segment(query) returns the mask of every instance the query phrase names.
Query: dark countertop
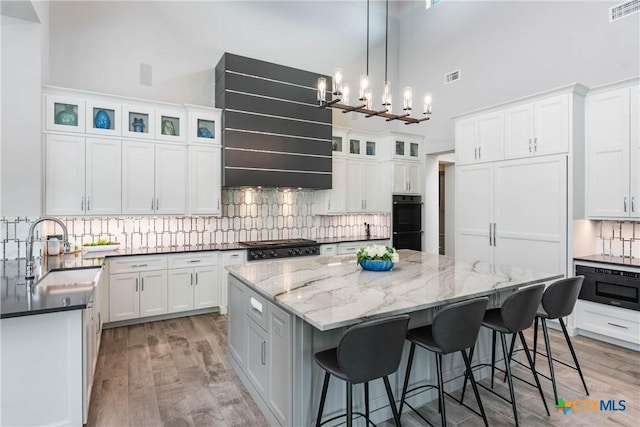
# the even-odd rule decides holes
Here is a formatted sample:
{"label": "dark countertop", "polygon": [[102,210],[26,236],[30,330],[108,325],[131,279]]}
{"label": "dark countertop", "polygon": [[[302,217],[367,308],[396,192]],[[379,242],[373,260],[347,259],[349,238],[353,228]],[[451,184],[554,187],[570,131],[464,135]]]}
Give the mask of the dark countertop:
{"label": "dark countertop", "polygon": [[574,261],[587,261],[591,262],[607,264],[612,265],[634,267],[640,267],[640,258],[631,258],[633,259],[618,257],[620,256],[596,255],[589,255],[587,256],[574,257]]}
{"label": "dark countertop", "polygon": [[[37,285],[31,287],[29,292],[25,278],[26,265],[25,260],[0,262],[0,319],[70,310],[84,309],[93,296],[93,290],[80,289],[76,290],[62,290],[49,293]],[[43,278],[51,271],[70,269],[101,267],[103,262],[102,258],[84,259],[78,254],[68,254],[36,260],[35,276],[34,283]]]}
{"label": "dark countertop", "polygon": [[[28,292],[25,278],[26,264],[25,260],[0,261],[0,318],[9,318],[53,312],[86,308],[87,302],[91,300],[93,291],[61,291],[51,295],[44,292],[36,285]],[[49,272],[58,270],[102,267],[105,258],[110,257],[182,253],[208,251],[244,250],[247,248],[235,243],[219,244],[167,247],[140,249],[124,249],[115,251],[103,252],[75,253],[36,259],[36,267],[34,283],[41,279]],[[368,238],[363,235],[353,237],[337,237],[316,239],[318,244],[330,244],[353,241],[378,240],[386,240],[390,237],[372,236]]]}

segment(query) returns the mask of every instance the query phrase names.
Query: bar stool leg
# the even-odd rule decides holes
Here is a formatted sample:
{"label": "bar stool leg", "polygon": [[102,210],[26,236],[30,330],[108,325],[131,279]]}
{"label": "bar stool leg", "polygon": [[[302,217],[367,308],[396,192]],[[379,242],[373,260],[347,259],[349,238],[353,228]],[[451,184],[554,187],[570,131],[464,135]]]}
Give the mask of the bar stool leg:
{"label": "bar stool leg", "polygon": [[[508,357],[509,364],[511,361],[511,359],[514,351],[516,336],[516,334],[512,334],[512,338],[511,340],[509,352]],[[503,382],[507,381],[506,380],[506,371],[505,374],[503,377]]]}
{"label": "bar stool leg", "polygon": [[467,356],[466,352],[463,349],[461,352],[466,367],[466,371],[470,378],[472,386],[484,423],[485,427],[488,427],[488,422],[486,416],[480,397],[471,367],[470,361]]}
{"label": "bar stool leg", "polygon": [[533,366],[535,367],[536,358],[537,350],[538,329],[538,316],[536,316],[534,320],[534,326],[533,347]]}
{"label": "bar stool leg", "polygon": [[[505,356],[504,360],[505,364],[505,370],[506,370],[512,408],[514,416],[515,426],[517,427],[519,426],[517,412],[515,396],[510,365]],[[503,353],[507,355],[507,348],[506,339],[504,333],[500,333],[500,336],[502,345]]]}
{"label": "bar stool leg", "polygon": [[532,374],[535,380],[537,386],[546,411],[547,415],[550,416],[549,410],[541,387],[537,373],[532,363],[532,359],[525,339],[524,335],[522,331],[517,334],[519,334],[522,345],[530,366]]}
{"label": "bar stool leg", "polygon": [[442,426],[445,427],[446,425],[445,405],[443,384],[442,363],[442,355],[437,353],[436,358],[438,387],[439,401],[439,406],[441,417]]}
{"label": "bar stool leg", "polygon": [[352,427],[352,385],[350,382],[346,382],[346,396],[347,416],[346,423],[347,427]]}
{"label": "bar stool leg", "polygon": [[568,333],[566,327],[562,318],[559,318],[559,322],[562,328],[564,336],[569,348],[575,364],[587,395],[590,395],[580,367],[578,360],[573,347]]}
{"label": "bar stool leg", "polygon": [[406,396],[408,386],[409,378],[411,370],[416,346],[415,343],[411,343],[410,349],[407,366],[407,371],[405,375],[404,384],[400,403],[400,407],[398,412],[401,416]]}
{"label": "bar stool leg", "polygon": [[[495,358],[496,336],[496,331],[492,329],[492,346],[491,367],[491,389],[493,389],[494,383],[495,362]],[[501,340],[505,340],[504,336],[505,335],[501,333]],[[503,349],[503,353],[506,349],[506,341],[505,343],[505,348]],[[504,353],[505,355],[505,362],[506,360],[506,353]]]}
{"label": "bar stool leg", "polygon": [[392,410],[393,415],[395,424],[399,427],[401,426],[400,417],[397,410],[394,399],[389,381],[387,376],[384,376],[383,379],[385,386],[386,391],[389,401],[390,406]]}
{"label": "bar stool leg", "polygon": [[[466,371],[465,372],[465,377],[461,394],[460,402],[462,403],[463,402],[466,389],[466,385],[468,380],[468,375]],[[469,355],[469,359],[470,365],[472,360],[475,346],[474,346],[470,348]]]}
{"label": "bar stool leg", "polygon": [[364,385],[365,401],[365,406],[366,424],[368,427],[369,423],[369,416],[370,412],[369,403],[369,383],[365,381]]}
{"label": "bar stool leg", "polygon": [[[552,385],[554,396],[555,404],[558,405],[558,398],[556,382],[555,378],[555,374],[553,366],[553,361],[550,343],[549,337],[546,320],[543,318],[541,318],[541,322],[545,344],[545,346],[549,367]],[[534,364],[533,367],[535,370],[535,353],[534,351],[533,360]]]}
{"label": "bar stool leg", "polygon": [[325,404],[330,375],[328,372],[325,372],[321,397],[319,409],[316,423],[316,427],[320,427],[321,425],[321,421],[323,410]]}

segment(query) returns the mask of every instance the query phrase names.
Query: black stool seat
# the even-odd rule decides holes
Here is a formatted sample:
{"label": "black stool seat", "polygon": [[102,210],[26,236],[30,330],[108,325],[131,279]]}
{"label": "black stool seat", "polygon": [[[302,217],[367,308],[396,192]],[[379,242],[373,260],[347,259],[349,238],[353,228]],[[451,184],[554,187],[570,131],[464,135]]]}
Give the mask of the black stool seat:
{"label": "black stool seat", "polygon": [[[477,338],[481,323],[488,301],[488,297],[483,297],[451,304],[443,308],[435,317],[432,324],[412,329],[407,332],[407,340],[411,342],[410,351],[400,404],[399,414],[401,415],[404,403],[408,405],[421,418],[430,424],[428,420],[407,402],[407,393],[424,388],[437,388],[439,393],[439,404],[442,426],[446,426],[446,420],[444,396],[444,385],[442,369],[442,355],[460,352],[464,361],[467,375],[469,375],[476,398],[485,426],[488,424],[482,403],[475,382],[466,350],[473,346]],[[408,386],[416,345],[435,353],[438,385],[424,385],[408,390]]]}
{"label": "black stool seat", "polygon": [[383,379],[387,395],[396,425],[400,425],[399,417],[388,378],[389,375],[396,371],[400,363],[404,341],[409,320],[409,315],[400,315],[387,318],[364,322],[347,329],[343,334],[337,347],[314,353],[314,360],[325,372],[319,410],[316,422],[318,427],[324,423],[337,419],[344,415],[337,416],[323,422],[321,420],[327,393],[330,376],[332,375],[346,382],[346,426],[351,427],[352,423],[352,390],[353,384],[364,383],[365,399],[365,414],[357,414],[364,416],[368,425],[371,421],[369,419],[369,393],[368,382],[379,378]]}
{"label": "black stool seat", "polygon": [[510,329],[507,326],[502,318],[500,307],[495,309],[491,309],[486,311],[482,322],[482,325],[487,327],[498,332],[507,333],[511,333]]}

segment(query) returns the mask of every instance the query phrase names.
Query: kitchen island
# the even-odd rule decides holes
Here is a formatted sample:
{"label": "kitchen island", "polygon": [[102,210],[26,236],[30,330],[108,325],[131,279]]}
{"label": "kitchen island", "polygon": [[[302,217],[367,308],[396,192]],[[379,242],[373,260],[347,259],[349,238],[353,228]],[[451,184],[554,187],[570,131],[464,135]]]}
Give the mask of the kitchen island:
{"label": "kitchen island", "polygon": [[[357,264],[355,255],[250,263],[229,267],[229,321],[228,352],[233,366],[271,424],[290,425],[310,425],[314,422],[319,402],[323,373],[313,362],[313,353],[336,345],[345,328],[366,320],[405,313],[411,314],[410,328],[430,323],[438,308],[450,303],[479,296],[490,296],[490,306],[499,306],[506,295],[523,286],[555,280],[563,276],[556,274],[535,272],[528,269],[457,260],[453,258],[408,250],[399,250],[400,262],[389,272],[363,271]],[[375,381],[371,386],[372,419],[375,423],[392,417],[382,385]],[[344,411],[344,383],[335,379],[330,384],[324,415],[327,419]],[[433,362],[427,352],[416,352],[411,384],[433,379]],[[445,358],[445,379],[463,373],[461,358],[452,355]],[[490,353],[488,334],[482,330],[474,360],[488,361]],[[399,397],[406,364],[406,354],[397,373],[390,378],[395,398]],[[426,391],[412,398],[412,403],[419,405],[429,401],[436,396]],[[356,392],[354,399],[354,410],[364,406],[362,393]],[[447,387],[455,389],[461,381],[452,381]]]}

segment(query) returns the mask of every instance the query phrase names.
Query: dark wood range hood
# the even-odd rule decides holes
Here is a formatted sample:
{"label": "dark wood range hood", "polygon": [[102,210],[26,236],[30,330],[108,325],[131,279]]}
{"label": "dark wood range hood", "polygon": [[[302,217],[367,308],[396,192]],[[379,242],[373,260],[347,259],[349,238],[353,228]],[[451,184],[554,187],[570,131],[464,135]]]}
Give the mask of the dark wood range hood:
{"label": "dark wood range hood", "polygon": [[222,110],[223,175],[222,180],[224,187],[237,187],[250,186],[325,189],[331,188],[332,156],[331,144],[332,132],[331,110],[317,108],[315,85],[319,74],[227,53],[225,53],[215,67],[215,105]]}

